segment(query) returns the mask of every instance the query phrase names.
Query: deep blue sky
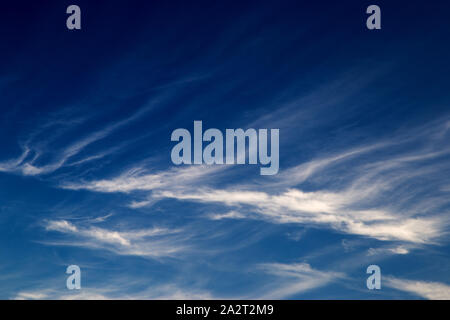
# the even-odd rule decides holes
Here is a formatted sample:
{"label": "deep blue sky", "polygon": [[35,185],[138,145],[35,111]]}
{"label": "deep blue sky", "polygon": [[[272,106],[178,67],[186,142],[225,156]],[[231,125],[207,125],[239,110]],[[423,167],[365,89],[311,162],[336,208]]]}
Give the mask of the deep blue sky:
{"label": "deep blue sky", "polygon": [[[146,298],[407,299],[450,297],[449,221],[450,205],[450,61],[449,1],[177,1],[16,1],[0,6],[0,111],[0,298],[64,299],[69,298]],[[170,158],[172,130],[185,127],[192,132],[194,120],[202,120],[204,128],[280,128],[280,172],[274,176],[259,176],[259,166],[174,166]],[[73,292],[65,288],[67,265],[78,264],[82,271],[82,290]],[[66,29],[66,7],[72,4],[81,6],[82,30],[70,31]],[[366,288],[366,269],[371,263],[381,266],[382,290],[371,291]],[[370,31],[365,27],[367,6],[379,4],[382,14],[382,29]]]}

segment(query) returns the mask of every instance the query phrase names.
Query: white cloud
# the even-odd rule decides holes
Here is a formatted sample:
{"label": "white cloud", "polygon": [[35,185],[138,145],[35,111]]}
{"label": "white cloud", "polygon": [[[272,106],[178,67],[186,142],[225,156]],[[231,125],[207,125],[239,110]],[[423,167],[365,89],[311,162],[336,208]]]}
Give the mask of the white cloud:
{"label": "white cloud", "polygon": [[48,298],[48,294],[43,292],[19,292],[15,298],[13,299],[18,300],[42,300]]}
{"label": "white cloud", "polygon": [[289,187],[294,186],[303,182],[326,168],[326,167],[334,165],[342,161],[348,161],[355,157],[363,155],[393,144],[393,141],[389,142],[379,143],[353,149],[336,154],[309,161],[284,170],[274,177],[275,182],[272,183],[272,185]]}
{"label": "white cloud", "polygon": [[[99,192],[122,192],[134,196],[136,192],[147,192],[146,199],[132,199],[128,207],[139,208],[151,205],[159,200],[167,198],[225,206],[231,212],[239,212],[239,215],[211,215],[212,219],[233,218],[263,219],[275,223],[311,224],[317,227],[326,227],[342,232],[388,241],[397,241],[419,244],[433,244],[442,239],[448,232],[449,219],[442,210],[450,203],[449,198],[436,192],[443,188],[437,183],[448,182],[440,172],[448,167],[447,162],[439,160],[450,153],[450,149],[442,134],[442,125],[433,124],[393,137],[390,141],[370,144],[311,160],[281,171],[279,175],[265,179],[263,184],[256,179],[245,184],[236,184],[226,188],[210,187],[220,181],[220,175],[227,166],[201,166],[177,167],[169,170],[150,173],[140,168],[131,169],[114,178],[88,182],[62,183],[64,188],[76,190],[83,189]],[[310,191],[304,191],[301,185],[308,181]],[[399,254],[407,251],[400,249]]]}
{"label": "white cloud", "polygon": [[[60,289],[58,285],[51,287],[36,287],[32,289],[21,291],[14,295],[12,299],[77,300],[112,300],[116,299],[127,300],[145,299],[162,300],[175,300],[238,299],[277,299],[288,298],[294,295],[303,293],[324,286],[346,276],[338,272],[330,272],[313,269],[309,264],[303,263],[284,264],[280,263],[257,264],[258,269],[266,274],[271,276],[264,280],[261,288],[246,293],[242,292],[237,296],[218,296],[207,290],[193,286],[187,287],[176,282],[163,284],[158,284],[142,288],[143,279],[124,276],[116,278],[103,285],[97,284],[95,288],[82,286],[81,290],[70,290]],[[55,279],[47,282],[55,284]],[[270,277],[275,277],[275,281]]]}
{"label": "white cloud", "polygon": [[261,290],[266,292],[257,298],[260,299],[282,299],[291,297],[294,295],[303,293],[326,285],[341,278],[345,277],[344,273],[323,271],[313,269],[308,263],[295,263],[291,264],[271,263],[261,264],[260,267],[267,273],[276,276],[277,278],[276,284],[270,286],[272,287]]}
{"label": "white cloud", "polygon": [[[268,179],[264,179],[264,183],[251,183],[232,186],[224,189],[207,187],[200,183],[194,186],[189,185],[184,188],[161,188],[152,194],[153,199],[161,199],[168,198],[226,206],[248,218],[262,219],[276,223],[287,223],[310,224],[334,229],[343,232],[388,241],[398,241],[417,244],[433,244],[443,239],[448,232],[449,219],[444,209],[450,204],[449,197],[439,193],[442,182],[448,182],[448,178],[441,174],[442,170],[448,170],[448,162],[442,160],[450,154],[450,148],[446,140],[439,134],[442,130],[442,124],[432,124],[401,134],[388,141],[376,143],[313,160],[281,171],[279,175]],[[303,182],[308,182],[310,191],[301,190]],[[409,250],[399,249],[394,253],[405,254]]]}
{"label": "white cloud", "polygon": [[63,232],[72,232],[74,233],[78,231],[77,227],[70,223],[70,222],[63,220],[59,220],[61,221],[49,221],[46,227],[47,231],[48,230]]}
{"label": "white cloud", "polygon": [[[153,101],[126,118],[107,125],[100,129],[90,133],[83,137],[71,142],[69,140],[65,148],[54,150],[51,144],[52,139],[59,136],[54,134],[53,126],[60,125],[71,127],[80,123],[80,121],[74,121],[67,119],[52,119],[50,123],[41,124],[36,131],[32,133],[24,145],[21,146],[23,150],[22,155],[15,159],[0,162],[0,171],[17,173],[28,176],[34,176],[51,173],[59,169],[64,166],[69,166],[99,159],[118,149],[116,147],[96,154],[87,156],[70,164],[67,162],[73,157],[79,154],[89,146],[96,142],[104,139],[116,131],[135,121],[140,119],[144,114],[150,111],[159,100],[159,98]],[[54,154],[46,164],[36,164],[42,155],[49,155]],[[40,135],[45,135],[47,140],[36,142],[33,140]],[[46,116],[51,118],[51,114]],[[29,158],[32,153],[34,156]]]}
{"label": "white cloud", "polygon": [[204,202],[219,203],[229,206],[241,206],[245,205],[251,207],[248,211],[253,213],[253,217],[259,217],[278,223],[292,223],[325,225],[342,232],[376,238],[380,240],[397,240],[416,243],[430,243],[438,237],[442,236],[445,226],[445,221],[439,217],[427,217],[407,218],[385,210],[353,210],[348,208],[360,197],[347,193],[311,192],[307,193],[296,189],[290,189],[280,195],[272,195],[262,192],[231,190],[218,190],[206,189],[193,193],[178,193],[171,191],[162,191],[158,196],[165,198],[171,198]]}
{"label": "white cloud", "polygon": [[173,256],[176,253],[186,248],[182,240],[179,236],[180,230],[172,230],[164,228],[158,228],[118,231],[95,227],[78,227],[71,223],[65,220],[60,220],[56,221],[52,220],[47,222],[45,227],[47,231],[57,231],[72,236],[75,240],[67,242],[55,242],[51,244],[70,245],[84,247],[88,248],[109,250],[121,255],[134,255],[152,258]]}
{"label": "white cloud", "polygon": [[217,213],[213,214],[209,214],[208,217],[209,219],[213,220],[232,219],[241,219],[245,217],[246,216],[236,211],[229,211],[229,212],[221,214]]}
{"label": "white cloud", "polygon": [[[92,191],[109,193],[110,192],[116,192],[129,193],[135,191],[149,191],[167,188],[180,188],[191,183],[195,183],[208,176],[225,168],[226,167],[200,166],[193,166],[189,167],[180,167],[165,171],[161,171],[153,174],[146,173],[145,169],[139,167],[128,170],[116,178],[99,180],[81,183],[65,183],[61,186],[66,189],[79,190],[83,189]],[[132,202],[131,207],[137,208],[148,204],[150,201]]]}
{"label": "white cloud", "polygon": [[395,247],[377,248],[369,248],[367,253],[369,256],[373,256],[383,254],[397,254],[402,255],[407,254],[410,252],[410,248],[409,248],[405,246],[393,246]]}
{"label": "white cloud", "polygon": [[208,291],[196,289],[188,289],[175,284],[170,284],[151,286],[144,289],[132,292],[128,292],[122,283],[109,284],[102,288],[97,288],[83,287],[79,290],[65,290],[45,288],[19,292],[11,299],[18,300],[189,300],[203,300],[218,299]]}
{"label": "white cloud", "polygon": [[450,287],[449,285],[437,282],[433,282],[410,280],[402,279],[391,277],[385,277],[383,282],[386,286],[394,288],[398,290],[405,291],[420,297],[432,300],[450,300]]}

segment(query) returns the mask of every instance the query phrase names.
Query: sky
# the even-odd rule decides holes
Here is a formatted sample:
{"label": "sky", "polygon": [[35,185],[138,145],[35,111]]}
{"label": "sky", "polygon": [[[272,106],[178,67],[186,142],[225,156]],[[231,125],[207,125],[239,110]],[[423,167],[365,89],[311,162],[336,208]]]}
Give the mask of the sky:
{"label": "sky", "polygon": [[[3,4],[0,13],[0,299],[450,299],[450,85],[449,1],[220,1],[63,1],[16,1]],[[260,176],[260,165],[173,165],[171,133],[178,128],[192,129],[198,119],[207,128],[279,129],[279,173]],[[66,8],[73,3],[81,7],[81,30],[66,29]],[[366,8],[373,3],[381,7],[381,30],[366,29]],[[81,270],[81,290],[68,290],[66,267],[77,264]],[[369,290],[366,285],[368,265],[381,267],[381,290]]]}

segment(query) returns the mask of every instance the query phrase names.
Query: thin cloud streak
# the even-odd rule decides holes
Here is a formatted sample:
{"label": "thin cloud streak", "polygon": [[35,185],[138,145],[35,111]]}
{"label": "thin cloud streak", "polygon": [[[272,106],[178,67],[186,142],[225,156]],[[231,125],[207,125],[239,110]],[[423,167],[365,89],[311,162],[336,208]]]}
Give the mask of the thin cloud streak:
{"label": "thin cloud streak", "polygon": [[386,286],[402,291],[407,292],[420,297],[431,300],[450,300],[450,286],[446,284],[438,282],[434,282],[411,280],[403,279],[392,277],[385,277],[383,282]]}
{"label": "thin cloud streak", "polygon": [[204,290],[190,289],[181,287],[175,284],[160,285],[137,291],[130,293],[126,293],[123,289],[123,285],[119,284],[117,286],[111,285],[101,288],[84,287],[80,290],[75,290],[71,292],[60,290],[46,288],[23,291],[18,292],[12,299],[15,300],[189,300],[205,300],[218,299],[209,292]]}
{"label": "thin cloud streak", "polygon": [[199,166],[194,166],[190,167],[181,167],[175,168],[165,171],[160,171],[156,173],[149,173],[145,168],[137,167],[126,171],[117,177],[112,179],[105,179],[88,182],[66,182],[60,186],[65,189],[76,190],[86,190],[109,193],[117,192],[124,193],[130,193],[136,191],[148,191],[164,189],[173,189],[184,188],[183,186],[195,183],[199,183],[204,179],[212,174],[219,173],[227,167]]}
{"label": "thin cloud streak", "polygon": [[[442,210],[450,203],[447,196],[437,196],[433,198],[421,197],[420,194],[433,187],[432,180],[445,180],[439,172],[448,166],[444,160],[450,153],[450,149],[442,133],[443,127],[434,123],[414,131],[414,135],[400,134],[388,143],[378,143],[349,150],[292,167],[263,185],[259,183],[238,184],[226,189],[221,189],[207,186],[213,174],[223,173],[225,166],[202,166],[180,167],[154,173],[148,173],[142,168],[132,169],[115,178],[86,182],[62,184],[63,188],[75,190],[83,189],[99,192],[116,192],[129,193],[132,197],[135,191],[152,191],[146,200],[140,201],[133,200],[129,206],[133,208],[141,208],[163,199],[173,199],[225,206],[233,211],[239,210],[239,214],[226,217],[238,219],[246,218],[261,219],[276,223],[295,223],[331,228],[337,231],[387,241],[399,241],[418,244],[434,244],[442,240],[448,232],[449,219]],[[316,184],[314,191],[306,191],[291,186],[300,186],[305,182]],[[417,145],[415,149],[404,152],[398,151],[399,147],[410,144]],[[423,183],[425,176],[431,183]],[[413,185],[405,190],[404,185]],[[214,177],[216,181],[221,175]],[[370,161],[366,159],[371,154]]]}
{"label": "thin cloud streak", "polygon": [[266,288],[265,293],[257,297],[257,299],[284,299],[316,289],[330,284],[335,281],[345,277],[344,273],[328,271],[322,271],[314,269],[307,263],[296,263],[290,264],[274,263],[260,264],[258,267],[266,273],[277,277],[276,284]]}
{"label": "thin cloud streak", "polygon": [[[0,171],[5,172],[17,173],[27,176],[35,176],[52,173],[63,167],[87,162],[100,159],[117,150],[117,148],[111,148],[103,152],[88,156],[71,164],[66,164],[70,159],[78,154],[90,145],[104,139],[116,131],[136,121],[141,120],[143,116],[153,110],[164,97],[160,96],[155,98],[144,106],[126,118],[105,126],[102,129],[89,133],[84,137],[71,143],[66,147],[61,150],[57,150],[55,159],[44,165],[35,165],[36,161],[50,149],[48,146],[44,148],[45,144],[51,142],[52,136],[52,132],[49,139],[47,136],[47,142],[45,141],[38,143],[34,141],[35,137],[49,129],[56,123],[65,123],[70,127],[75,127],[83,122],[82,120],[78,121],[68,121],[67,123],[61,119],[52,120],[52,123],[47,123],[40,126],[36,132],[32,133],[27,141],[21,146],[22,150],[22,154],[16,159],[0,162]],[[34,154],[33,158],[27,160],[30,154]]]}
{"label": "thin cloud streak", "polygon": [[119,231],[96,227],[79,227],[68,221],[64,220],[51,220],[46,222],[45,229],[49,232],[58,232],[73,237],[74,241],[56,242],[51,243],[55,245],[77,246],[94,249],[99,249],[111,251],[119,255],[131,255],[151,258],[170,257],[179,252],[187,249],[180,236],[181,230],[174,230],[163,228],[157,228],[133,230]]}

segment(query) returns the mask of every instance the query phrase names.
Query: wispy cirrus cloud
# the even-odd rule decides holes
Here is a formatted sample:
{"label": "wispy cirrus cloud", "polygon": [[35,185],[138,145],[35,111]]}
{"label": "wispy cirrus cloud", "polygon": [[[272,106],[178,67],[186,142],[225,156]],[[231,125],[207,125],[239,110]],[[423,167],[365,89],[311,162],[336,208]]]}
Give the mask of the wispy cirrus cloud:
{"label": "wispy cirrus cloud", "polygon": [[[98,128],[96,124],[91,125],[91,130],[80,134],[79,138],[73,138],[73,131],[89,122],[97,122],[99,119],[84,117],[75,118],[72,113],[65,114],[61,111],[47,115],[48,119],[38,125],[20,145],[22,153],[19,157],[0,162],[0,171],[20,174],[28,176],[37,176],[52,173],[63,167],[77,165],[100,159],[120,149],[119,146],[109,148],[105,148],[92,154],[85,155],[81,159],[77,159],[71,162],[69,161],[83,152],[88,146],[105,139],[109,136],[135,122],[140,120],[157,107],[167,96],[164,92],[152,98],[143,106],[136,111],[124,118],[114,121],[110,121]],[[57,148],[53,146],[55,140],[60,139],[62,134],[70,131],[69,139],[63,147]],[[55,132],[55,128],[61,129]],[[124,145],[123,141],[120,145]]]}
{"label": "wispy cirrus cloud", "polygon": [[137,191],[148,191],[164,189],[174,189],[181,188],[192,183],[199,183],[205,178],[221,171],[227,167],[199,166],[194,166],[190,167],[180,167],[154,173],[148,173],[147,169],[140,167],[136,167],[126,171],[115,178],[109,179],[105,179],[87,182],[66,182],[60,186],[65,189],[78,190],[88,190],[92,191],[110,193],[114,192],[129,193]]}
{"label": "wispy cirrus cloud", "polygon": [[218,299],[212,294],[205,290],[185,288],[176,284],[168,284],[151,286],[143,290],[138,290],[128,293],[122,284],[110,284],[102,288],[84,287],[80,290],[71,291],[58,289],[44,288],[17,292],[11,299],[16,300],[189,300],[203,300]]}
{"label": "wispy cirrus cloud", "polygon": [[228,211],[230,212],[222,213],[212,213],[206,216],[210,219],[213,220],[234,219],[238,219],[245,218],[245,215],[237,211]]}
{"label": "wispy cirrus cloud", "polygon": [[316,289],[327,285],[337,280],[344,278],[345,274],[339,272],[327,271],[322,271],[312,268],[308,263],[294,263],[290,264],[276,263],[267,263],[259,265],[259,268],[268,274],[275,276],[277,279],[276,284],[267,287],[265,291],[258,299],[284,299]]}
{"label": "wispy cirrus cloud", "polygon": [[151,258],[170,257],[179,252],[186,249],[187,245],[182,241],[183,239],[180,235],[180,230],[175,230],[164,228],[158,228],[158,227],[147,229],[130,230],[120,231],[97,227],[80,227],[66,220],[50,220],[45,223],[45,230],[61,233],[71,237],[68,241],[54,241],[52,245],[76,246],[93,249],[99,249],[111,251],[119,255],[131,255]]}
{"label": "wispy cirrus cloud", "polygon": [[383,285],[384,284],[389,287],[402,291],[407,292],[416,296],[432,300],[450,300],[450,286],[446,284],[438,282],[434,282],[413,280],[402,279],[393,277],[384,277]]}
{"label": "wispy cirrus cloud", "polygon": [[44,292],[40,291],[21,291],[23,292],[19,292],[14,298],[14,300],[42,300],[47,298],[48,296],[48,294]]}
{"label": "wispy cirrus cloud", "polygon": [[387,254],[401,254],[399,255],[408,254],[412,248],[405,245],[401,245],[399,246],[384,247],[378,248],[369,248],[367,254],[370,256],[382,255]]}
{"label": "wispy cirrus cloud", "polygon": [[[432,124],[412,131],[412,135],[400,134],[387,143],[381,142],[344,151],[297,165],[262,183],[257,182],[236,183],[231,187],[223,189],[208,185],[213,175],[223,171],[223,166],[211,167],[199,166],[183,167],[152,173],[139,169],[130,170],[114,178],[85,182],[62,184],[63,188],[76,190],[83,189],[99,192],[119,192],[131,194],[144,191],[152,192],[145,201],[131,201],[130,207],[137,208],[150,205],[161,199],[176,199],[182,201],[191,201],[225,207],[239,213],[226,217],[238,219],[246,218],[267,220],[276,223],[303,224],[330,228],[341,232],[388,241],[399,241],[418,244],[433,244],[448,233],[449,218],[444,214],[449,202],[448,197],[435,190],[434,182],[445,183],[440,171],[449,169],[446,160],[450,154],[450,149],[441,125]],[[308,182],[314,190],[305,191],[301,186]],[[436,194],[431,197],[419,196],[425,192]],[[220,175],[215,177],[215,186],[218,179]]]}
{"label": "wispy cirrus cloud", "polygon": [[143,279],[138,276],[121,276],[106,283],[99,284],[95,287],[86,287],[82,286],[81,290],[68,291],[55,285],[59,282],[51,278],[45,285],[41,284],[16,293],[10,298],[18,300],[95,300],[118,299],[124,300],[147,299],[171,299],[178,300],[193,299],[197,300],[210,299],[282,299],[304,294],[313,290],[323,287],[340,280],[346,278],[345,274],[340,272],[316,270],[306,263],[266,263],[253,266],[256,273],[260,275],[259,280],[261,286],[256,289],[243,291],[238,294],[218,295],[212,291],[203,288],[206,282],[210,281],[209,277],[204,278],[199,284],[187,286],[179,281],[175,282],[142,286],[143,281],[153,282],[148,279]]}
{"label": "wispy cirrus cloud", "polygon": [[295,189],[291,189],[279,195],[273,195],[263,192],[220,190],[205,189],[196,193],[177,193],[170,191],[161,192],[159,196],[163,198],[172,198],[182,200],[198,201],[205,203],[221,203],[228,206],[249,206],[249,209],[241,209],[241,215],[234,218],[243,218],[242,212],[247,212],[246,218],[260,218],[277,223],[291,223],[325,225],[342,232],[371,237],[381,240],[398,240],[417,243],[430,243],[436,238],[441,237],[445,230],[445,220],[440,217],[417,217],[408,219],[390,212],[381,210],[349,210],[344,205],[347,199],[341,195],[337,194],[321,192],[315,193],[306,193]]}

